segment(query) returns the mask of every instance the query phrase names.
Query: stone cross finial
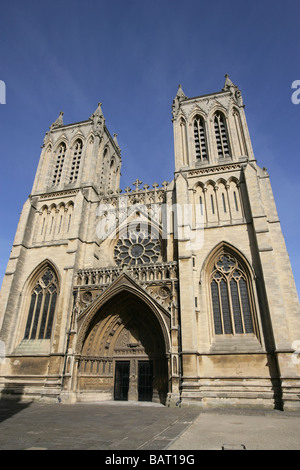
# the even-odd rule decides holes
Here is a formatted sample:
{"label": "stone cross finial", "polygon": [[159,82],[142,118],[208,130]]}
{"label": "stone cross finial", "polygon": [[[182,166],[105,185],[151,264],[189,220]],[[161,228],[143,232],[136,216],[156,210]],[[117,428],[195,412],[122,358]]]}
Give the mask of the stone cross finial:
{"label": "stone cross finial", "polygon": [[136,186],[136,190],[135,188],[136,192],[139,188],[139,185],[143,184],[142,183],[142,181],[141,181],[137,178],[135,182],[133,182],[133,185]]}
{"label": "stone cross finial", "polygon": [[146,183],[143,187],[143,188],[146,192],[149,188],[149,185],[147,184]]}
{"label": "stone cross finial", "polygon": [[169,183],[166,181],[165,180],[162,184],[163,189],[166,190]]}
{"label": "stone cross finial", "polygon": [[159,184],[155,182],[156,183],[153,183],[152,187],[153,187],[155,191],[159,186]]}
{"label": "stone cross finial", "polygon": [[125,189],[125,192],[128,194],[131,190],[131,188],[127,186]]}

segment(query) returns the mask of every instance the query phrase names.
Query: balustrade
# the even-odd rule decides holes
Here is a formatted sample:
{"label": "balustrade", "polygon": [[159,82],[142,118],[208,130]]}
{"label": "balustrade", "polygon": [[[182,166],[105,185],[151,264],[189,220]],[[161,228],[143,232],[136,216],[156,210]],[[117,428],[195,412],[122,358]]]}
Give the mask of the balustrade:
{"label": "balustrade", "polygon": [[141,265],[125,267],[113,267],[78,270],[75,275],[75,286],[95,285],[100,286],[108,286],[119,276],[124,272],[137,281],[146,283],[148,282],[172,280],[177,280],[177,262],[168,262],[170,263],[165,263],[146,265]]}

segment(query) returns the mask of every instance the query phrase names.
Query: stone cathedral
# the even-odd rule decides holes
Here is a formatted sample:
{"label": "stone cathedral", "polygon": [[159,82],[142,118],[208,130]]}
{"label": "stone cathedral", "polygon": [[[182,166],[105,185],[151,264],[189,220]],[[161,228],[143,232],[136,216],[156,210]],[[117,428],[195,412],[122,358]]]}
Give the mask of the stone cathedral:
{"label": "stone cathedral", "polygon": [[300,409],[300,363],[296,346],[300,338],[300,315],[299,302],[289,259],[279,221],[267,170],[258,166],[253,153],[240,90],[226,75],[223,89],[211,94],[188,98],[180,85],[172,106],[175,166],[172,180],[148,185],[136,179],[132,188],[120,189],[121,154],[116,135],[109,134],[100,103],[89,119],[71,124],[64,124],[62,112],[46,133],[31,194],[23,206],[1,291],[0,318],[2,354],[0,364],[0,397],[16,397],[23,400],[43,400],[68,403],[114,400],[151,401],[170,406],[247,406],[283,409]]}

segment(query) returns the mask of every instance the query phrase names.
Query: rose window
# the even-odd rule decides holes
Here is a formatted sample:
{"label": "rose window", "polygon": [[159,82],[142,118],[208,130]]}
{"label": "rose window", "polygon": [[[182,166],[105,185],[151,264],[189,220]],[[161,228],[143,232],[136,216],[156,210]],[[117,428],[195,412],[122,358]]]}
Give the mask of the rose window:
{"label": "rose window", "polygon": [[160,252],[160,244],[159,240],[150,238],[148,232],[142,230],[137,232],[132,231],[127,237],[121,237],[118,241],[114,249],[114,257],[117,265],[121,265],[125,264],[129,265],[150,264],[157,262]]}

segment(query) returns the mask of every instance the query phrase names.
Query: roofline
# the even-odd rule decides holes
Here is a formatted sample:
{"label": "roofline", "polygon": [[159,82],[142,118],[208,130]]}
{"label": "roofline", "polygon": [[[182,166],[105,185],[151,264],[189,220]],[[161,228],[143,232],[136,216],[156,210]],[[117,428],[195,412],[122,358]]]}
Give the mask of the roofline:
{"label": "roofline", "polygon": [[183,102],[196,99],[203,98],[210,96],[218,95],[223,94],[230,93],[230,91],[224,90],[221,91],[207,94],[193,97],[191,97],[181,100],[181,102]]}
{"label": "roofline", "polygon": [[[52,130],[50,127],[50,132],[62,131],[63,129],[74,126],[83,125],[92,124],[92,120],[91,119],[87,119],[89,120],[81,121],[77,122],[68,124],[63,124],[63,125],[52,128]],[[107,127],[105,123],[104,125],[104,129],[106,130],[110,140],[119,156],[120,156],[120,151],[118,147],[114,141],[112,136]]]}

